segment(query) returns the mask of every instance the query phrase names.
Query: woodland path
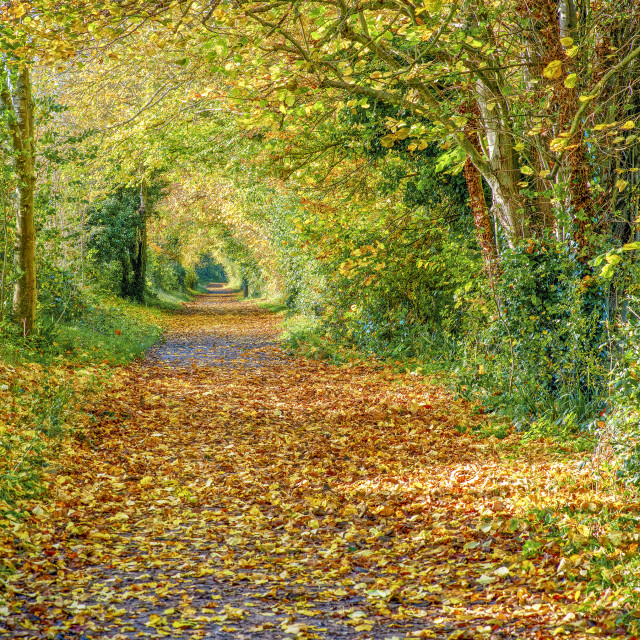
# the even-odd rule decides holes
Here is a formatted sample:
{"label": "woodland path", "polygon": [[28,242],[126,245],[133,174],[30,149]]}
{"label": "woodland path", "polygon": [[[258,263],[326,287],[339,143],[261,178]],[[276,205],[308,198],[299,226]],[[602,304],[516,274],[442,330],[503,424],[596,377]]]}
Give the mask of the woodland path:
{"label": "woodland path", "polygon": [[575,469],[501,442],[464,433],[485,419],[472,408],[416,377],[366,365],[339,367],[283,355],[276,344],[280,318],[225,289],[199,297],[175,317],[166,343],[153,351],[147,361],[124,368],[98,408],[94,406],[95,428],[62,465],[49,515],[41,515],[36,545],[12,581],[11,615],[0,623],[0,637],[76,639],[171,637],[190,638],[452,638],[586,638],[609,633],[580,612],[579,588],[557,572],[559,550],[550,543],[526,559],[521,552],[531,534],[524,515],[532,500],[564,501],[556,487]]}

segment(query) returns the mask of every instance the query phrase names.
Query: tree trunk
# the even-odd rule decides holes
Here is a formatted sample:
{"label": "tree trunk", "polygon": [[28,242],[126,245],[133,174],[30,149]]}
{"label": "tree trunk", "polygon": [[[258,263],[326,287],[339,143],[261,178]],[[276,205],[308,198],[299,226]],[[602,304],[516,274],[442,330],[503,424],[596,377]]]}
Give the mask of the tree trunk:
{"label": "tree trunk", "polygon": [[28,67],[22,66],[15,69],[5,65],[5,71],[0,92],[0,104],[8,112],[9,127],[14,157],[14,167],[18,182],[17,193],[16,234],[14,260],[19,276],[14,289],[13,308],[13,319],[22,329],[26,336],[34,331],[36,308],[36,269],[35,260],[36,238],[34,214],[35,168],[34,123],[30,75]]}
{"label": "tree trunk", "polygon": [[482,253],[487,274],[492,278],[495,274],[498,257],[492,222],[484,196],[481,174],[468,158],[464,170],[464,175],[469,193],[470,206],[472,211],[476,230],[476,234]]}
{"label": "tree trunk", "polygon": [[140,190],[140,198],[139,221],[137,232],[137,239],[135,249],[135,253],[132,257],[132,269],[133,273],[132,284],[132,297],[139,302],[144,302],[144,297],[146,282],[147,252],[147,220],[149,216],[149,210],[148,195],[146,179],[143,179]]}
{"label": "tree trunk", "polygon": [[[579,106],[577,90],[564,85],[565,74],[579,72],[571,58],[566,58],[561,37],[577,37],[578,18],[574,0],[560,0],[559,4],[554,0],[535,0],[528,10],[539,19],[536,24],[539,43],[540,67],[545,66],[550,62],[556,60],[562,61],[564,74],[557,78],[544,78],[544,85],[551,89],[550,107],[557,112],[557,127],[555,136],[567,131]],[[572,140],[573,149],[569,151],[567,158],[567,167],[558,174],[566,179],[573,218],[575,240],[584,252],[589,252],[589,237],[591,233],[594,216],[594,203],[589,183],[590,167],[582,128],[581,127]]]}
{"label": "tree trunk", "polygon": [[478,127],[479,137],[484,138],[488,160],[487,166],[478,169],[490,187],[492,194],[492,211],[505,233],[508,244],[513,248],[521,239],[529,236],[529,222],[526,216],[525,205],[518,183],[521,179],[518,158],[514,148],[514,136],[511,131],[508,114],[502,114],[502,106],[496,103],[495,98],[483,82],[479,79],[476,83],[476,99],[479,110]]}
{"label": "tree trunk", "polygon": [[3,219],[3,230],[4,240],[2,256],[2,273],[0,287],[0,323],[4,321],[5,308],[5,304],[7,269],[8,237],[7,202],[6,204],[5,192],[3,187],[0,197],[2,199]]}
{"label": "tree trunk", "polygon": [[[464,168],[464,175],[469,195],[469,202],[473,217],[476,231],[476,236],[481,249],[486,273],[490,278],[494,277],[498,261],[497,239],[494,234],[494,226],[486,202],[483,188],[482,175],[468,156]],[[480,141],[478,137],[479,119],[480,111],[477,103],[468,102],[462,106],[461,111],[468,113],[468,121],[465,129],[465,133],[476,149],[481,152]]]}

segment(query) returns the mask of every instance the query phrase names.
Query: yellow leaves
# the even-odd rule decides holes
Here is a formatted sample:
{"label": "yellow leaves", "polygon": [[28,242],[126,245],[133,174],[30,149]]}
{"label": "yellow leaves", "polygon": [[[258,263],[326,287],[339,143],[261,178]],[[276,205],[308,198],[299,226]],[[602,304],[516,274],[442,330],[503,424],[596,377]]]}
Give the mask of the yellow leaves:
{"label": "yellow leaves", "polygon": [[565,78],[564,82],[564,86],[568,88],[575,88],[578,82],[578,78],[577,74],[573,73],[571,73]]}
{"label": "yellow leaves", "polygon": [[197,628],[201,626],[197,621],[185,619],[181,619],[173,622],[171,626],[176,629],[192,629]]}
{"label": "yellow leaves", "polygon": [[15,19],[19,19],[24,17],[28,13],[29,9],[29,4],[22,2],[15,3],[7,9],[2,9],[7,11],[12,14]]}
{"label": "yellow leaves", "polygon": [[422,151],[428,147],[428,141],[424,139],[421,139],[416,142],[413,142],[408,145],[408,150],[412,152],[416,150]]}
{"label": "yellow leaves", "polygon": [[428,629],[423,629],[421,630],[416,630],[411,633],[411,637],[426,638],[437,638],[438,636],[434,630]]}
{"label": "yellow leaves", "polygon": [[[548,499],[561,517],[575,492],[591,505],[590,483],[577,475],[569,487],[558,488],[555,473],[573,473],[576,461],[556,462],[530,447],[521,454],[510,445],[508,460],[502,459],[498,441],[477,438],[474,432],[490,423],[465,403],[424,382],[423,376],[363,365],[336,367],[320,362],[291,358],[258,369],[215,366],[215,385],[211,367],[132,366],[96,412],[126,413],[126,429],[108,415],[94,426],[92,436],[98,446],[78,445],[61,459],[55,487],[69,495],[62,509],[56,499],[40,518],[29,518],[29,525],[40,528],[30,539],[48,535],[33,567],[26,562],[15,584],[67,606],[66,595],[83,588],[81,602],[97,603],[77,614],[113,623],[113,635],[146,627],[152,635],[174,637],[201,628],[204,636],[226,632],[233,638],[256,632],[302,638],[361,634],[392,638],[401,625],[403,638],[463,637],[469,628],[487,638],[495,626],[524,625],[529,619],[546,632],[560,624],[575,633],[574,619],[565,617],[584,597],[571,595],[573,573],[584,570],[586,559],[556,560],[558,549],[540,537],[541,543],[527,544],[533,560],[523,559],[523,544],[538,521],[526,519],[539,499]],[[231,343],[241,343],[253,321],[255,335],[268,335],[268,319],[256,320],[246,313],[241,321],[230,313],[211,325]],[[622,555],[634,538],[594,528],[599,540]],[[530,593],[559,595],[550,606],[532,604]],[[182,339],[194,333],[193,314],[179,328]],[[72,525],[91,527],[84,538],[71,535]],[[122,514],[129,515],[130,531],[114,525]],[[352,249],[358,259],[373,252],[365,246]],[[602,511],[602,501],[589,507],[589,518]],[[145,393],[147,410],[136,411]],[[115,576],[127,576],[126,584],[112,581]],[[95,499],[82,502],[83,491]],[[14,616],[15,597],[7,610]]]}
{"label": "yellow leaves", "polygon": [[163,627],[168,626],[167,618],[156,614],[151,614],[147,622],[146,621],[146,626],[154,628]]}
{"label": "yellow leaves", "polygon": [[560,41],[563,46],[563,47],[567,48],[571,47],[574,43],[574,41],[572,37],[562,37]]}
{"label": "yellow leaves", "polygon": [[435,11],[439,10],[442,4],[442,0],[423,0],[423,8],[429,11]]}
{"label": "yellow leaves", "polygon": [[558,137],[551,140],[550,143],[550,150],[557,153],[564,151],[568,144],[568,140],[566,138],[562,138]]}
{"label": "yellow leaves", "polygon": [[607,536],[608,540],[613,547],[621,547],[625,540],[625,534],[619,531],[608,531]]}
{"label": "yellow leaves", "polygon": [[548,64],[543,71],[543,77],[550,79],[557,79],[561,77],[563,72],[562,69],[562,62],[558,60],[554,60],[549,63]]}
{"label": "yellow leaves", "polygon": [[285,625],[281,628],[285,634],[292,635],[297,635],[307,629],[307,624],[299,623]]}
{"label": "yellow leaves", "polygon": [[623,179],[618,179],[615,184],[616,188],[621,192],[625,190],[629,182]]}
{"label": "yellow leaves", "polygon": [[483,42],[477,39],[470,36],[466,36],[465,43],[472,47],[477,49],[482,48],[483,44]]}
{"label": "yellow leaves", "polygon": [[397,138],[394,134],[387,134],[380,139],[380,143],[383,147],[388,148],[392,148]]}
{"label": "yellow leaves", "polygon": [[626,130],[630,130],[634,128],[635,126],[635,122],[630,120],[621,125],[620,129]]}
{"label": "yellow leaves", "polygon": [[110,517],[109,520],[112,522],[124,522],[130,519],[130,517],[127,513],[121,512]]}

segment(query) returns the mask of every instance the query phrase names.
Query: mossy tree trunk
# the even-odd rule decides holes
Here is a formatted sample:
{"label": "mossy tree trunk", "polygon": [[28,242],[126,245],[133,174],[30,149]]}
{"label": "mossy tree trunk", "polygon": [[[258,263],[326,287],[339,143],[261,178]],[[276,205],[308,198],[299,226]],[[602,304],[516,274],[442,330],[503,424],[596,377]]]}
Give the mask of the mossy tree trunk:
{"label": "mossy tree trunk", "polygon": [[144,302],[144,297],[146,282],[147,254],[147,221],[150,214],[147,185],[146,179],[143,179],[141,184],[140,193],[140,198],[139,221],[133,255],[131,256],[132,274],[132,278],[131,297],[140,302]]}
{"label": "mossy tree trunk", "polygon": [[36,306],[36,236],[34,211],[35,171],[34,118],[30,73],[27,65],[11,66],[5,60],[0,89],[0,103],[7,116],[8,126],[14,157],[14,167],[18,182],[17,193],[15,246],[14,259],[19,276],[15,284],[13,302],[13,319],[22,329],[25,335],[31,334],[35,328]]}

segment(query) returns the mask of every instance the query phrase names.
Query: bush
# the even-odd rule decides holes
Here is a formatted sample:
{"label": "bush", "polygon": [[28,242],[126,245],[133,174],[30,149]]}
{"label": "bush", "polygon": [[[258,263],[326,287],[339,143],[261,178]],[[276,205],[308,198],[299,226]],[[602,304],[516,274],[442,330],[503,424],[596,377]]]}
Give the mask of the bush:
{"label": "bush", "polygon": [[474,361],[464,361],[465,372],[461,371],[459,388],[467,393],[478,395],[490,406],[502,408],[523,425],[542,416],[564,428],[572,421],[576,429],[587,426],[596,414],[603,410],[607,394],[607,379],[610,351],[607,345],[606,310],[600,302],[603,298],[602,283],[594,277],[590,266],[580,259],[572,247],[548,239],[529,241],[502,253],[500,264],[501,273],[494,286],[485,285],[484,297],[489,300],[493,312],[488,314],[489,321],[479,335],[481,349],[475,349]]}
{"label": "bush", "polygon": [[82,294],[74,280],[73,274],[63,269],[43,261],[39,266],[38,277],[38,301],[40,312],[45,318],[45,322],[71,321],[80,318],[84,312],[85,306]]}
{"label": "bush", "polygon": [[227,283],[227,275],[225,271],[224,266],[216,262],[211,256],[207,254],[200,257],[200,258],[195,270],[195,274],[200,282]]}

